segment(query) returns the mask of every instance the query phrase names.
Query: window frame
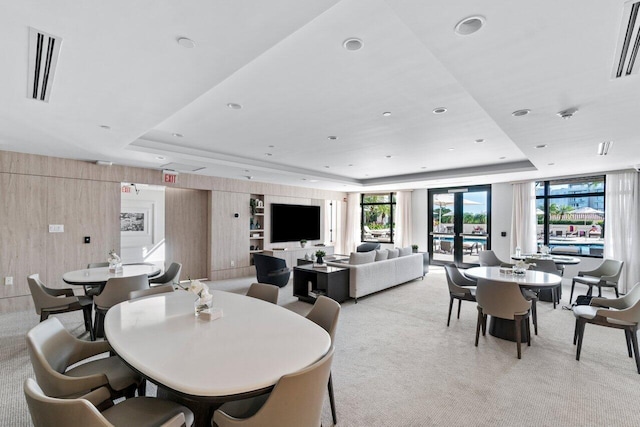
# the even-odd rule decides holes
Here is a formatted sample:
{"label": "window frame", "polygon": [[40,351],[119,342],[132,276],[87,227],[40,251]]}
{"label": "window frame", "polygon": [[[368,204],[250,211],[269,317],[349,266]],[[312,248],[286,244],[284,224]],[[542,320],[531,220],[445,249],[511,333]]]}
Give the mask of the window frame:
{"label": "window frame", "polygon": [[[394,244],[394,228],[395,216],[396,196],[396,192],[391,192],[387,193],[381,192],[375,192],[373,193],[361,193],[360,198],[361,222],[360,220],[361,228],[361,235],[360,240],[362,243],[367,242]],[[384,205],[389,205],[389,235],[390,233],[389,241],[371,240],[365,240],[365,233],[364,229],[365,223],[365,211],[364,206],[381,206]],[[365,202],[365,197],[370,196],[374,196],[377,195],[389,195],[389,202]]]}

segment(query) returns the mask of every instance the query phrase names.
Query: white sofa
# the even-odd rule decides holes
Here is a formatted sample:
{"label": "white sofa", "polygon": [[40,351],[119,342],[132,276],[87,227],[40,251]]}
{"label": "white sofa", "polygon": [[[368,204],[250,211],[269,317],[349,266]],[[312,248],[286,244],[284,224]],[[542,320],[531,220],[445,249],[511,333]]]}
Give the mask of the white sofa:
{"label": "white sofa", "polygon": [[[373,261],[362,264],[351,264],[342,262],[329,262],[328,265],[339,267],[348,267],[350,270],[349,283],[349,296],[355,299],[357,304],[357,298],[376,292],[419,278],[424,277],[423,268],[423,253],[412,253],[392,259],[388,259],[377,261]],[[376,251],[371,251],[375,255]]]}

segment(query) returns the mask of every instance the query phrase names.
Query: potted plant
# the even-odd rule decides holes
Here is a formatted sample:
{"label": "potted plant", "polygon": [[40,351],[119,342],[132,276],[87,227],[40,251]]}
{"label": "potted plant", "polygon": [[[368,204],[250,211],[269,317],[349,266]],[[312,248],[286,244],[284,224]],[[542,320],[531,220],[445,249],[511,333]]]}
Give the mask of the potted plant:
{"label": "potted plant", "polygon": [[251,216],[255,215],[256,211],[256,205],[257,207],[256,200],[257,199],[251,198],[250,199]]}
{"label": "potted plant", "polygon": [[319,250],[315,252],[315,254],[317,258],[317,263],[319,264],[323,264],[323,258],[326,254],[325,251]]}
{"label": "potted plant", "polygon": [[300,242],[301,247],[304,248],[307,246],[307,240],[305,239],[301,239]]}
{"label": "potted plant", "polygon": [[413,253],[417,253],[418,251],[419,246],[417,244],[413,244],[412,246],[411,244],[412,251]]}

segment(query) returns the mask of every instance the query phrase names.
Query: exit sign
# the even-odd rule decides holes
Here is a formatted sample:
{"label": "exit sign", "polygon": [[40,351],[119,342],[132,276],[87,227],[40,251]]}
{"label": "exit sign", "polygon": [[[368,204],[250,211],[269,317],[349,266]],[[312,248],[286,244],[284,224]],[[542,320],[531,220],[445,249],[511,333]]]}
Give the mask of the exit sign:
{"label": "exit sign", "polygon": [[163,182],[166,183],[171,184],[175,184],[177,181],[177,177],[178,173],[174,171],[167,170],[163,170]]}

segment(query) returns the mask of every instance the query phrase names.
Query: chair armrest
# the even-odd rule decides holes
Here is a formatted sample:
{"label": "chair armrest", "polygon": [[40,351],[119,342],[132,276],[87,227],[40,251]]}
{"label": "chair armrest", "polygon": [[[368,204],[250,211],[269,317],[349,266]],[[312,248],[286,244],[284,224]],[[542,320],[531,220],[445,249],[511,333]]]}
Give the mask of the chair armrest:
{"label": "chair armrest", "polygon": [[637,316],[638,318],[638,311],[640,311],[640,303],[626,309],[619,310],[611,309],[598,309],[595,315],[618,320],[631,323],[638,323]]}
{"label": "chair armrest", "polygon": [[110,345],[107,341],[88,341],[76,339],[75,344],[75,348],[72,357],[69,358],[69,365],[71,365],[90,357],[103,353],[112,351],[112,347]]}
{"label": "chair armrest", "polygon": [[595,297],[591,299],[590,305],[595,307],[599,307],[608,308],[618,309],[618,310],[627,308],[621,298],[613,299],[603,298],[599,297]]}
{"label": "chair armrest", "polygon": [[105,387],[100,387],[80,397],[81,399],[85,399],[92,403],[93,405],[97,407],[104,402],[111,399],[111,395],[109,390]]}
{"label": "chair armrest", "polygon": [[45,288],[45,291],[50,295],[54,297],[58,297],[62,296],[69,297],[73,297],[74,295],[73,290],[69,288],[61,289],[59,289]]}
{"label": "chair armrest", "polygon": [[42,307],[45,308],[58,307],[71,305],[72,304],[78,302],[78,298],[75,296],[57,297],[51,296],[53,297],[47,298],[47,303],[48,301],[47,307]]}
{"label": "chair armrest", "polygon": [[274,276],[279,276],[285,274],[289,274],[291,271],[292,270],[286,267],[281,269],[272,271],[267,274],[267,276],[273,277]]}
{"label": "chair armrest", "polygon": [[181,427],[186,425],[186,420],[184,414],[180,412],[170,419],[163,423],[160,427]]}

